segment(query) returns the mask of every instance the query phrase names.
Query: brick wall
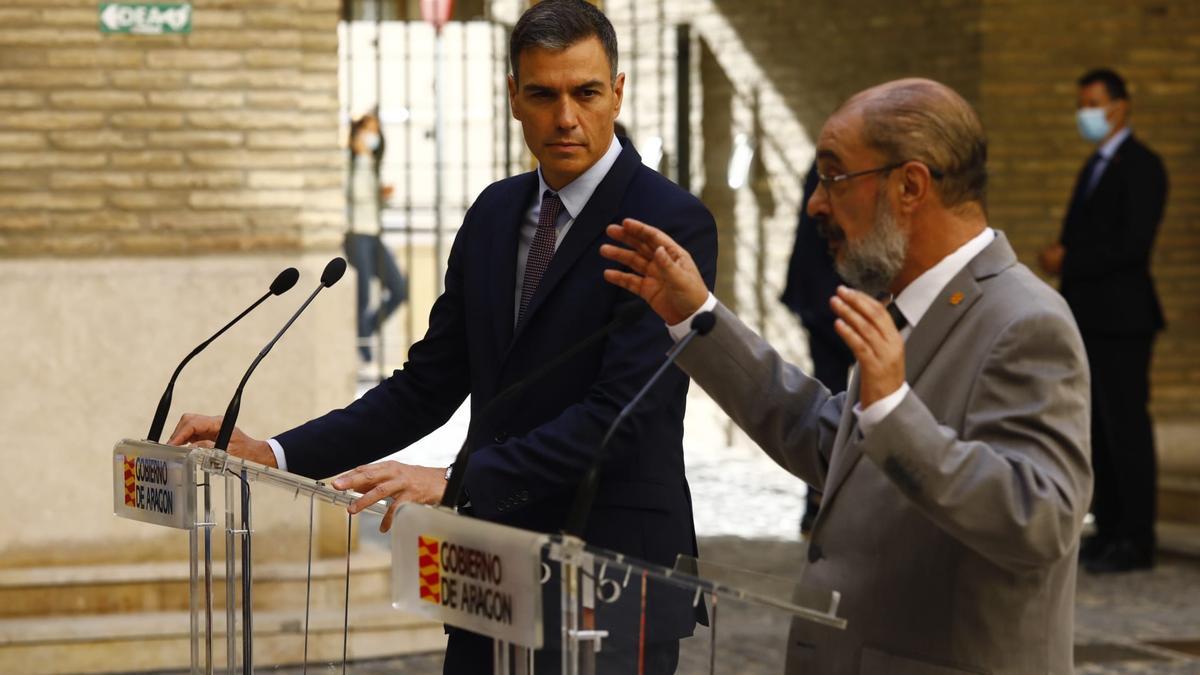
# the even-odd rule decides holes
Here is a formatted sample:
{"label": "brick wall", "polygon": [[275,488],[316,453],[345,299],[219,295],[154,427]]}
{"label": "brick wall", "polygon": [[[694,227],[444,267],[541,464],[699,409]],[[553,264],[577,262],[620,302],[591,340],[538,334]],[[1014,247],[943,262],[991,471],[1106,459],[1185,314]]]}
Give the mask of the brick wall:
{"label": "brick wall", "polygon": [[[1183,0],[1067,0],[1050,4],[1041,0],[930,0],[906,5],[870,0],[860,2],[765,0],[750,3],[731,0],[665,0],[668,21],[688,21],[733,88],[731,121],[745,129],[747,97],[759,95],[758,111],[752,111],[765,173],[727,208],[736,233],[721,253],[747,247],[765,249],[765,278],[737,252],[736,281],[722,280],[725,285],[776,283],[790,243],[798,201],[798,182],[812,156],[796,150],[810,145],[830,111],[848,95],[879,82],[906,76],[928,76],[952,86],[978,107],[991,140],[989,219],[1009,236],[1023,262],[1036,269],[1036,252],[1057,235],[1075,176],[1090,150],[1074,130],[1075,79],[1089,68],[1104,65],[1120,70],[1131,83],[1135,130],[1166,162],[1172,188],[1153,263],[1169,326],[1157,345],[1152,379],[1154,411],[1157,421],[1187,421],[1200,411],[1200,342],[1194,338],[1200,323],[1200,112],[1200,3]],[[713,147],[699,145],[702,163],[693,165],[693,175],[720,174],[730,148],[725,141]],[[626,1],[605,3],[623,40],[629,38]],[[761,203],[765,182],[771,209],[764,234],[753,203]],[[789,332],[782,323],[771,335],[775,340]],[[646,6],[640,16],[653,18],[656,11]]]}
{"label": "brick wall", "polygon": [[204,253],[231,250],[285,250],[332,244],[340,237],[343,219],[343,153],[338,148],[338,0],[193,0],[192,32],[187,35],[147,36],[100,34],[96,0],[6,0],[0,8],[0,256]]}
{"label": "brick wall", "polygon": [[1023,261],[1033,267],[1038,249],[1057,236],[1075,176],[1092,149],[1076,133],[1074,118],[1076,79],[1089,67],[1111,66],[1123,74],[1131,86],[1134,131],[1163,157],[1171,181],[1167,209],[1152,264],[1169,324],[1156,346],[1152,382],[1153,408],[1157,421],[1194,419],[1200,411],[1200,302],[1200,99],[1200,4],[1183,0],[1072,0],[1051,5],[1033,0],[985,0],[980,27],[982,39],[982,79],[977,100],[991,140],[991,219],[1008,233]]}

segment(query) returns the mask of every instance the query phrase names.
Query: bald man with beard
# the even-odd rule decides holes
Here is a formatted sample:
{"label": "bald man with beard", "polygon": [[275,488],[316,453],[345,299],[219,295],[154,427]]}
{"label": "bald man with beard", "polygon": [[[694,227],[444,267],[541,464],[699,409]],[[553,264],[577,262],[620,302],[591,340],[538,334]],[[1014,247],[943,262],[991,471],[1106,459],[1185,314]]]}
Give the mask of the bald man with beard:
{"label": "bald man with beard", "polygon": [[687,252],[654,227],[628,219],[608,233],[625,247],[606,245],[601,252],[629,270],[608,270],[605,278],[645,299],[677,337],[699,311],[714,310],[717,328],[685,349],[678,362],[777,463],[824,493],[801,577],[806,586],[843,593],[839,611],[849,622],[844,632],[797,620],[789,636],[787,672],[832,674],[1071,673],[1075,582],[1080,531],[1091,493],[1088,371],[1080,334],[1063,299],[1019,262],[1003,233],[988,227],[985,208],[987,142],[975,111],[957,93],[935,81],[912,79],[887,83],[854,95],[826,122],[816,143],[820,186],[807,206],[830,240],[839,274],[858,289],[840,287],[831,301],[838,333],[858,359],[847,393],[835,395],[780,356],[708,291]]}

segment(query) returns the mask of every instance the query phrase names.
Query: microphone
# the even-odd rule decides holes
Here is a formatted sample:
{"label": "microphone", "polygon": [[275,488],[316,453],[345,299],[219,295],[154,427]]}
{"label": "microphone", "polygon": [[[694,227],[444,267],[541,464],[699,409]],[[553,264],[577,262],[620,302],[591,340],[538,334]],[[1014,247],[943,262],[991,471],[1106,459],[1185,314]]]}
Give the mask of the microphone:
{"label": "microphone", "polygon": [[508,387],[492,399],[469,424],[467,435],[454,461],[445,491],[440,505],[452,509],[458,502],[462,491],[466,470],[473,447],[471,442],[481,420],[489,419],[489,415],[495,411],[501,403],[511,400],[523,391],[531,384],[540,380],[563,364],[613,331],[631,324],[645,311],[639,302],[629,302],[614,312],[614,318],[603,326],[522,379]]}
{"label": "microphone", "polygon": [[623,407],[608,429],[578,490],[564,530],[566,534],[581,538],[597,491],[600,466],[605,457],[607,447],[616,430],[667,369],[675,362],[679,355],[695,337],[709,334],[715,325],[716,319],[714,312],[706,311],[693,318],[690,330],[667,354],[666,359],[627,405]]}
{"label": "microphone", "polygon": [[269,291],[257,300],[218,331],[190,352],[179,364],[172,375],[166,388],[161,397],[147,436],[148,440],[155,443],[159,442],[164,425],[170,410],[175,382],[181,371],[188,362],[226,331],[272,295],[276,296],[281,295],[293,287],[299,278],[299,273],[295,268],[289,267],[279,273],[269,287]]}
{"label": "microphone", "polygon": [[[240,408],[241,397],[245,386],[251,374],[276,343],[314,299],[321,290],[331,286],[343,276],[346,270],[346,261],[340,257],[335,257],[325,266],[318,286],[291,317],[283,327],[258,354],[242,378],[226,410],[214,447],[223,451],[227,450]],[[242,548],[243,660],[243,672],[247,675],[251,673],[253,661],[252,630],[253,621],[251,593],[252,543],[249,537],[251,504],[247,472],[244,467],[241,472],[241,521],[244,538]],[[227,505],[227,518],[231,518],[231,507]]]}
{"label": "microphone", "polygon": [[346,269],[346,261],[339,256],[329,262],[324,269],[318,286],[274,337],[258,354],[242,378],[226,410],[214,447],[223,450],[227,449],[239,413],[242,394],[249,377],[266,355],[323,288],[330,287],[342,277]]}

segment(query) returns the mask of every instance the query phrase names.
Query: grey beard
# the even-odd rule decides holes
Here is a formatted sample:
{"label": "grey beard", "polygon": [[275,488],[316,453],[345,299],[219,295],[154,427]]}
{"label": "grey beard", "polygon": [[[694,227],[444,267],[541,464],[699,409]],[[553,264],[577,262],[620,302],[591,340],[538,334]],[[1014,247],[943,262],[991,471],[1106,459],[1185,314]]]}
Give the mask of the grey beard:
{"label": "grey beard", "polygon": [[898,226],[895,217],[886,201],[884,190],[877,191],[877,204],[875,221],[870,231],[857,244],[844,240],[841,260],[834,263],[838,274],[851,285],[870,295],[877,296],[888,292],[892,283],[902,267],[907,254],[908,239]]}

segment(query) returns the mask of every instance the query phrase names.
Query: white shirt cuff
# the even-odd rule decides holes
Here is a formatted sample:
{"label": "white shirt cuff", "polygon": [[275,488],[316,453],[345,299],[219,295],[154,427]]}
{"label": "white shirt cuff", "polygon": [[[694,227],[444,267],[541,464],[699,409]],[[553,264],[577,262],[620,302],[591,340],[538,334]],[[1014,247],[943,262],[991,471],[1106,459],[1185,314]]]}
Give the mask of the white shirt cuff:
{"label": "white shirt cuff", "polygon": [[711,311],[716,307],[717,301],[714,295],[710,292],[706,301],[691,315],[684,320],[676,324],[667,326],[671,338],[677,343],[684,338],[691,329],[691,323],[696,316],[704,312]]}
{"label": "white shirt cuff", "polygon": [[899,405],[911,389],[905,381],[901,387],[891,394],[873,403],[865,409],[856,403],[853,410],[858,418],[859,428],[864,436],[868,435],[873,428],[881,422]]}
{"label": "white shirt cuff", "polygon": [[273,438],[269,438],[266,442],[270,446],[275,457],[276,463],[278,468],[283,471],[287,471],[286,460],[285,454],[283,448],[277,440]]}

